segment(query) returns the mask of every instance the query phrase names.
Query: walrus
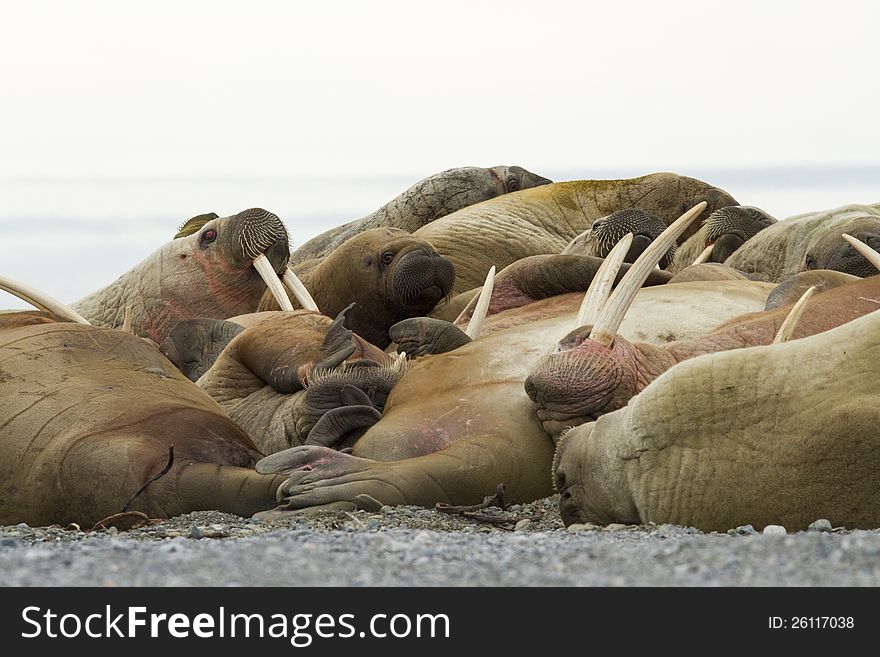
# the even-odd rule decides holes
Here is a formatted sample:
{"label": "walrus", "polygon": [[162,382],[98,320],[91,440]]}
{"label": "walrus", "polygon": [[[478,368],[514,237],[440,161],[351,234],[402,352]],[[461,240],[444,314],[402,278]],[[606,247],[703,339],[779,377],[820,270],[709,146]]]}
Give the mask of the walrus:
{"label": "walrus", "polygon": [[723,263],[739,248],[747,241],[769,226],[778,223],[776,219],[761,209],[750,206],[731,206],[717,209],[705,221],[699,231],[693,235],[677,250],[668,270],[677,273],[694,264],[711,263]]}
{"label": "walrus", "polygon": [[[347,315],[347,326],[362,338],[383,349],[389,344],[388,329],[400,320],[429,313],[435,305],[449,295],[455,281],[455,271],[451,262],[439,254],[428,241],[401,229],[384,227],[367,230],[353,236],[320,261],[315,267],[299,273],[303,284],[311,294],[322,314],[333,317],[352,303],[357,303]],[[259,306],[260,311],[277,310],[278,304],[274,297],[267,293]]]}
{"label": "walrus", "polygon": [[167,473],[149,485],[128,507],[154,517],[168,517],[191,511],[213,509],[247,516],[275,505],[275,489],[285,478],[261,476],[251,468],[260,455],[248,437],[209,396],[175,370],[151,343],[128,332],[63,321],[63,313],[51,307],[38,313],[0,313],[0,496],[0,523],[41,525],[77,523],[88,528],[101,519],[121,511],[138,489],[167,465],[172,444],[173,460]]}
{"label": "walrus", "polygon": [[[701,201],[707,201],[707,206],[700,218],[707,217],[714,209],[738,203],[728,193],[704,182],[670,173],[656,173],[637,178],[620,180],[586,180],[555,183],[508,194],[461,209],[418,229],[414,234],[429,241],[439,253],[455,265],[456,281],[452,291],[453,296],[481,285],[490,267],[494,265],[499,271],[513,262],[532,255],[561,253],[572,240],[591,227],[594,221],[625,208],[635,208],[658,217],[667,224]],[[680,241],[697,231],[696,225],[687,230]]]}
{"label": "walrus", "polygon": [[871,206],[849,205],[831,210],[809,213],[780,221],[761,231],[741,246],[725,260],[725,264],[762,280],[777,282],[806,270],[819,269],[829,269],[860,276],[874,275],[874,268],[846,242],[841,241],[842,234],[847,233],[874,248],[880,246],[880,209]]}
{"label": "walrus", "polygon": [[499,165],[490,168],[466,167],[450,169],[431,176],[414,184],[397,197],[372,213],[360,219],[329,230],[313,238],[295,250],[291,256],[291,265],[295,267],[308,260],[323,258],[356,234],[378,227],[398,228],[411,233],[431,222],[462,208],[505,194],[548,184],[552,181],[518,166]]}
{"label": "walrus", "polygon": [[204,223],[199,231],[167,243],[108,286],[73,304],[72,308],[94,325],[109,327],[122,326],[126,306],[131,308],[131,327],[137,335],[149,338],[159,344],[179,321],[199,317],[223,318],[255,311],[268,285],[274,286],[276,296],[280,287],[278,276],[285,273],[289,256],[288,235],[283,223],[275,214],[259,208],[252,208],[228,217],[216,217]]}
{"label": "walrus", "polygon": [[777,523],[790,531],[806,529],[816,518],[826,518],[835,526],[876,529],[880,524],[880,435],[877,431],[880,415],[877,392],[880,387],[880,313],[874,312],[825,332],[784,343],[708,354],[679,363],[650,384],[625,407],[568,431],[559,442],[553,464],[554,483],[560,494],[560,510],[564,523],[672,523],[716,532],[748,524],[758,528]]}
{"label": "walrus", "polygon": [[[384,504],[414,504],[428,507],[439,501],[455,504],[476,504],[503,482],[510,501],[529,501],[551,493],[548,471],[553,442],[543,430],[521,385],[529,369],[575,322],[575,313],[548,317],[545,306],[560,302],[557,296],[496,314],[496,321],[509,321],[510,328],[489,332],[447,353],[417,358],[389,393],[381,417],[353,445],[351,455],[334,449],[328,433],[323,447],[309,445],[293,448],[264,458],[256,468],[263,473],[288,473],[291,479],[278,490],[280,506],[273,513],[327,505],[350,509],[357,494],[369,494]],[[660,314],[652,303],[642,317],[651,319],[659,336],[690,328],[712,304],[700,299],[689,289],[699,283],[645,288],[644,295],[666,295]],[[639,280],[643,281],[670,246],[666,238],[674,240],[703,209],[700,205],[651,245],[629,272],[637,268]],[[707,322],[713,325],[730,317],[730,307],[713,306],[718,315]],[[502,319],[513,314],[546,316],[531,322]],[[623,332],[639,331],[639,322],[633,314]],[[752,307],[762,308],[766,293],[753,299]],[[338,418],[345,416],[346,408],[333,409]],[[677,306],[677,300],[684,299],[685,307]]]}
{"label": "walrus", "polygon": [[[649,244],[660,235],[667,226],[664,221],[652,214],[633,208],[626,208],[595,220],[589,229],[580,234],[563,249],[561,255],[587,255],[604,258],[626,233],[633,233],[634,237],[631,247],[623,262],[633,263]],[[661,269],[667,269],[677,247],[674,245],[658,264]]]}

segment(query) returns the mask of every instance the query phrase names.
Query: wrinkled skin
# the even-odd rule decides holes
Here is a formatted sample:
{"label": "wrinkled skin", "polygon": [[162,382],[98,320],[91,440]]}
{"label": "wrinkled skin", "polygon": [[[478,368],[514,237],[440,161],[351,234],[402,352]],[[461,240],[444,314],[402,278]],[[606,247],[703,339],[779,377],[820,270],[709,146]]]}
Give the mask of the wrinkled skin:
{"label": "wrinkled skin", "polygon": [[809,269],[828,268],[860,276],[872,276],[875,271],[840,238],[841,234],[848,233],[874,244],[878,243],[880,232],[880,210],[872,206],[851,205],[832,210],[802,215],[778,222],[763,230],[741,247],[725,261],[726,265],[742,271],[761,280],[779,282],[793,275]]}
{"label": "wrinkled skin", "polygon": [[858,281],[860,277],[838,271],[823,270],[819,269],[800,273],[783,280],[768,296],[765,311],[791,305],[797,302],[809,288],[815,287],[817,292],[823,292],[845,284]]}
{"label": "wrinkled skin", "polygon": [[[581,292],[553,297],[498,313],[493,320],[509,328],[496,330],[447,353],[417,359],[389,394],[382,417],[354,445],[351,454],[310,446],[299,447],[267,457],[257,468],[262,473],[288,473],[292,478],[279,490],[280,513],[311,507],[353,508],[353,499],[367,493],[383,503],[430,506],[439,501],[457,504],[474,504],[493,492],[498,482],[507,485],[506,497],[512,501],[528,501],[550,494],[547,469],[553,446],[533,412],[521,383],[531,367],[573,323],[582,296]],[[661,286],[642,290],[621,330],[624,335],[651,335],[658,340],[710,327],[749,308],[761,308],[770,286],[759,285],[736,304],[727,299],[696,299],[692,285],[685,284],[666,290]]]}
{"label": "wrinkled skin", "polygon": [[[594,420],[601,415],[623,407],[666,370],[685,360],[705,354],[771,343],[791,308],[790,304],[776,309],[745,315],[731,320],[704,336],[689,340],[679,340],[663,345],[632,343],[618,335],[610,347],[588,339],[590,326],[578,328],[560,341],[557,352],[540,360],[525,381],[525,387],[549,433],[556,438],[564,428]],[[814,296],[808,304],[797,325],[793,338],[800,338],[831,329],[877,309],[880,298],[880,277],[875,276]]]}
{"label": "wrinkled skin", "polygon": [[574,181],[547,185],[506,195],[460,210],[419,229],[415,234],[429,241],[440,254],[448,258],[455,265],[456,281],[452,291],[453,295],[481,286],[491,265],[495,265],[498,271],[520,259],[536,254],[559,254],[577,236],[591,227],[594,221],[624,208],[635,208],[655,215],[668,224],[702,200],[708,201],[707,209],[682,236],[681,241],[697,230],[700,220],[716,209],[737,203],[729,194],[704,182],[670,173],[660,173],[627,180]]}
{"label": "wrinkled skin", "polygon": [[[259,321],[242,331],[227,344],[207,371],[197,382],[248,434],[261,452],[269,454],[301,444],[320,444],[339,448],[350,446],[344,442],[354,438],[347,434],[358,427],[343,428],[345,417],[367,412],[372,424],[381,412],[388,393],[401,374],[393,367],[396,361],[346,328],[344,311],[334,320],[312,312],[298,310],[291,312],[263,313]],[[315,426],[329,411],[332,415],[314,432]],[[372,408],[349,408],[344,412],[338,408],[358,406]],[[346,385],[354,387],[357,391],[345,389]]]}
{"label": "wrinkled skin", "polygon": [[287,264],[289,247],[286,230],[277,215],[255,207],[229,217],[210,219],[199,231],[167,243],[113,283],[71,306],[94,325],[108,327],[122,326],[126,306],[132,306],[132,330],[141,337],[148,337],[159,345],[178,322],[198,317],[223,318],[255,311],[267,287],[251,263],[258,253],[265,253],[276,272],[282,272]]}
{"label": "wrinkled skin", "polygon": [[880,525],[880,445],[878,439],[880,372],[880,313],[873,313],[829,331],[786,343],[705,355],[677,365],[647,387],[625,407],[568,432],[558,446],[553,468],[563,522],[673,523],[715,532],[749,524],[759,529],[769,524],[779,524],[791,531],[804,529],[817,518],[826,518],[835,526],[870,529]]}
{"label": "wrinkled skin", "polygon": [[747,241],[769,226],[776,224],[777,220],[761,209],[749,206],[730,206],[715,211],[706,220],[698,232],[691,236],[678,250],[669,269],[674,272],[678,272],[690,266],[708,245],[715,245],[705,263],[723,263],[739,248]]}
{"label": "wrinkled skin", "polygon": [[88,528],[100,519],[119,512],[139,487],[166,466],[170,444],[174,444],[174,461],[169,473],[152,483],[129,507],[154,517],[168,517],[196,510],[214,509],[247,516],[272,506],[280,479],[259,475],[251,468],[259,455],[246,434],[227,417],[219,406],[183,376],[147,341],[121,331],[68,323],[47,322],[44,314],[20,313],[31,318],[0,318],[0,497],[0,523],[40,525],[77,523]]}
{"label": "wrinkled skin", "polygon": [[[623,261],[632,264],[641,254],[667,227],[666,223],[652,214],[633,208],[627,208],[595,220],[589,230],[580,234],[562,250],[562,255],[587,255],[601,258],[605,258],[618,241],[628,233],[633,233],[633,242]],[[659,261],[660,269],[666,269],[675,250],[675,246]]]}
{"label": "wrinkled skin", "polygon": [[327,231],[303,244],[291,256],[291,262],[298,274],[302,271],[299,266],[309,260],[323,258],[352,237],[367,230],[381,227],[398,228],[412,233],[427,224],[460,209],[504,194],[547,184],[551,181],[517,166],[506,166],[502,165],[489,168],[465,167],[447,170],[429,177],[415,184],[391,201],[366,217]]}
{"label": "wrinkled skin", "polygon": [[[450,262],[438,254],[431,244],[402,230],[393,228],[376,228],[354,236],[301,276],[301,280],[311,294],[322,313],[333,317],[354,302],[356,306],[347,314],[347,325],[366,340],[382,348],[389,344],[388,329],[400,320],[428,314],[436,304],[449,294],[455,279],[455,270]],[[268,292],[260,305],[260,310],[276,310],[279,306]]]}

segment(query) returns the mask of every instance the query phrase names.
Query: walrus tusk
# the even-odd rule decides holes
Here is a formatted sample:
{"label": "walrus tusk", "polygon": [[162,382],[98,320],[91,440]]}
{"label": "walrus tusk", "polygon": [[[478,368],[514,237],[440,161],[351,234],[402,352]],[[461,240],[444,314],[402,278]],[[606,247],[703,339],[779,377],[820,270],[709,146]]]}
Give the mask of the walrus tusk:
{"label": "walrus tusk", "polygon": [[715,244],[711,243],[699,254],[692,264],[691,266],[701,264],[707,262],[714,248]]}
{"label": "walrus tusk", "polygon": [[318,306],[305,286],[289,266],[285,271],[283,277],[283,281],[285,286],[294,296],[301,305],[303,309],[320,313]]}
{"label": "walrus tusk", "polygon": [[593,278],[584,297],[577,316],[575,328],[595,323],[610,294],[614,280],[628,252],[634,237],[633,233],[627,233],[612,249],[605,258]]}
{"label": "walrus tusk", "polygon": [[473,313],[467,327],[464,332],[473,340],[479,337],[486,317],[494,286],[496,267],[493,265],[490,269],[480,293]]}
{"label": "walrus tusk", "polygon": [[786,342],[790,340],[809,299],[817,291],[817,286],[812,286],[804,292],[804,293],[795,304],[783,322],[775,336],[772,344],[777,344]]}
{"label": "walrus tusk", "polygon": [[132,305],[126,305],[124,309],[124,316],[122,325],[121,330],[132,334]]}
{"label": "walrus tusk", "polygon": [[679,235],[701,214],[708,204],[704,200],[686,212],[664,230],[662,234],[645,249],[623,278],[603,308],[601,316],[593,326],[589,338],[610,347],[627,310],[634,300],[637,293],[655,266],[675,243]]}
{"label": "walrus tusk", "polygon": [[880,253],[879,253],[863,242],[855,238],[848,234],[842,234],[842,238],[852,245],[855,250],[866,258],[876,269],[880,270]]}
{"label": "walrus tusk", "polygon": [[253,261],[253,265],[273,295],[282,310],[287,311],[292,311],[293,307],[277,275],[265,254],[259,254]]}
{"label": "walrus tusk", "polygon": [[76,323],[91,325],[88,321],[69,307],[45,293],[18,281],[0,275],[0,289],[5,291],[25,301],[42,310],[53,313],[58,316]]}

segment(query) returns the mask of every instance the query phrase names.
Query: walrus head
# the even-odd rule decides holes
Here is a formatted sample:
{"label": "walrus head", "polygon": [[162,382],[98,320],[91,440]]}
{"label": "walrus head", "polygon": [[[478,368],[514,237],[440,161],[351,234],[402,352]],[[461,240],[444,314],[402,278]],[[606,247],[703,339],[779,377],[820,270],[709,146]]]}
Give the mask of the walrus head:
{"label": "walrus head", "polygon": [[820,269],[837,271],[861,277],[875,276],[878,270],[847,241],[841,238],[842,234],[847,233],[876,251],[880,250],[880,222],[875,218],[862,217],[846,223],[823,235],[806,253],[804,263],[804,270],[816,270]]}
{"label": "walrus head", "polygon": [[[624,262],[633,263],[641,254],[667,227],[666,223],[657,216],[635,208],[626,208],[595,220],[590,229],[575,238],[563,252],[563,254],[583,255],[605,258],[614,246],[628,233],[633,233],[633,240],[629,250],[624,258]],[[674,244],[660,262],[660,267],[665,269],[675,250]]]}
{"label": "walrus head", "polygon": [[714,245],[712,250],[705,262],[711,262],[722,263],[748,240],[764,229],[775,223],[777,220],[759,208],[748,206],[729,206],[714,211],[706,220],[703,225],[705,232],[705,246]]}
{"label": "walrus head", "polygon": [[413,238],[405,233],[401,238],[389,241],[378,252],[367,256],[367,266],[376,268],[385,287],[387,296],[397,308],[399,313],[408,317],[426,314],[440,301],[450,293],[455,277],[454,267],[450,261],[440,255],[427,241]]}

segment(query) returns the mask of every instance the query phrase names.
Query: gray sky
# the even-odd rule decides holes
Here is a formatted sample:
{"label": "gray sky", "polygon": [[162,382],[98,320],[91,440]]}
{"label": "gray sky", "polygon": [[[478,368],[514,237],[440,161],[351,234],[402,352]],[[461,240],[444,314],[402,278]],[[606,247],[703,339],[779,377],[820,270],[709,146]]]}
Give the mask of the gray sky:
{"label": "gray sky", "polygon": [[633,166],[645,171],[786,165],[877,164],[880,147],[876,2],[722,2],[556,3],[547,1],[335,2],[22,2],[4,0],[0,6],[0,53],[4,99],[0,109],[0,176],[98,176],[404,174],[418,177],[457,165],[520,164],[535,171]]}

